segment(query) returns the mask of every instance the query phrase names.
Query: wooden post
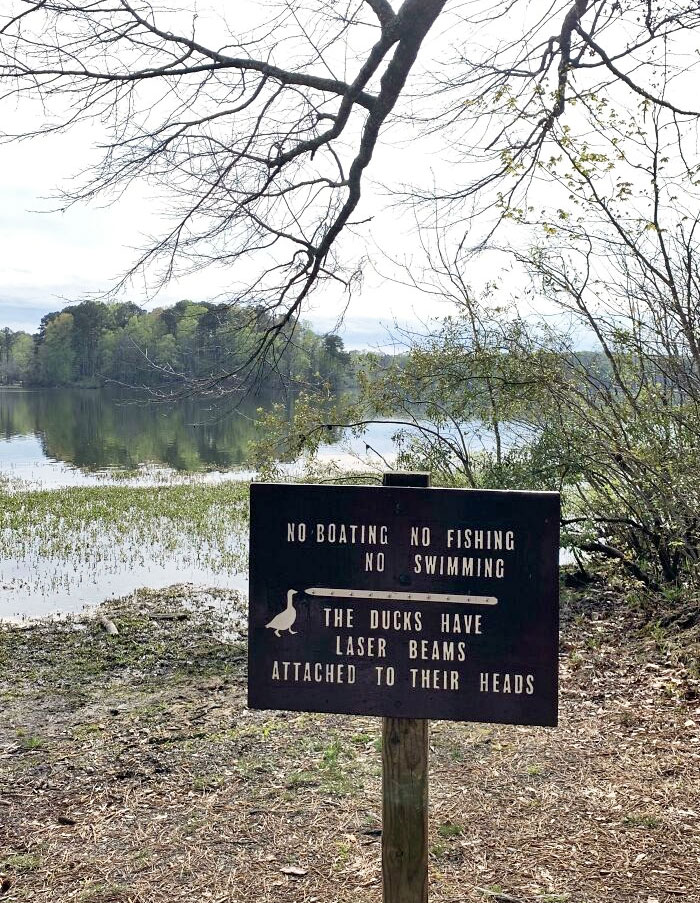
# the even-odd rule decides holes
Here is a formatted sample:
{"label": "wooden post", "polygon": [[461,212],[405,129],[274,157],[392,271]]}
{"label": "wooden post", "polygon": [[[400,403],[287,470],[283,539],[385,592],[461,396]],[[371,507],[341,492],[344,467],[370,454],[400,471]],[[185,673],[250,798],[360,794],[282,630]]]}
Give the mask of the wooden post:
{"label": "wooden post", "polygon": [[[428,903],[428,753],[429,721],[425,719],[391,718],[383,718],[382,749],[382,767],[383,812],[382,847],[383,903]],[[385,486],[427,487],[430,483],[430,475],[426,473],[397,473],[384,473],[383,482]]]}

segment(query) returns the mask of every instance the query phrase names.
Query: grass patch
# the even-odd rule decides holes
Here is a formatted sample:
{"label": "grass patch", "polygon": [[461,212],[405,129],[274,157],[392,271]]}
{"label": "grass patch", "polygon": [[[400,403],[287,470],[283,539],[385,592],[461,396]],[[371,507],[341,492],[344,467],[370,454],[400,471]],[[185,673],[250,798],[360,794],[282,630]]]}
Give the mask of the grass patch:
{"label": "grass patch", "polygon": [[41,867],[41,856],[31,853],[17,853],[6,857],[0,860],[0,869],[18,873],[35,871]]}
{"label": "grass patch", "polygon": [[327,747],[323,749],[322,756],[322,763],[325,768],[333,769],[338,767],[341,748],[338,738],[336,736]]}
{"label": "grass patch", "polygon": [[437,842],[431,845],[429,851],[430,855],[437,859],[441,859],[445,856],[447,852],[447,848],[445,844]]}
{"label": "grass patch", "polygon": [[29,751],[39,749],[45,747],[45,742],[42,738],[34,736],[20,736],[19,739],[20,746],[22,750]]}
{"label": "grass patch", "polygon": [[463,834],[463,830],[462,826],[448,821],[439,825],[437,830],[440,837],[445,838],[452,838],[460,836]]}
{"label": "grass patch", "polygon": [[295,789],[307,787],[316,787],[320,785],[319,777],[317,773],[309,771],[302,771],[298,772],[294,772],[289,775],[286,786],[290,789]]}
{"label": "grass patch", "polygon": [[80,892],[77,899],[82,903],[120,903],[132,900],[129,886],[121,883],[104,882],[91,883]]}
{"label": "grass patch", "polygon": [[193,484],[147,487],[114,486],[86,487],[8,492],[0,486],[0,558],[25,565],[30,594],[48,597],[69,592],[72,587],[95,582],[106,573],[119,573],[151,563],[164,567],[174,559],[183,567],[233,574],[244,572],[247,562],[245,538],[248,519],[248,483],[227,482],[216,485]]}
{"label": "grass patch", "polygon": [[208,775],[204,776],[195,776],[192,781],[192,789],[196,791],[203,792],[219,789],[225,782],[224,776],[220,775]]}
{"label": "grass patch", "polygon": [[629,814],[623,818],[623,824],[628,827],[638,827],[650,829],[654,829],[660,827],[661,823],[657,817],[644,814]]}

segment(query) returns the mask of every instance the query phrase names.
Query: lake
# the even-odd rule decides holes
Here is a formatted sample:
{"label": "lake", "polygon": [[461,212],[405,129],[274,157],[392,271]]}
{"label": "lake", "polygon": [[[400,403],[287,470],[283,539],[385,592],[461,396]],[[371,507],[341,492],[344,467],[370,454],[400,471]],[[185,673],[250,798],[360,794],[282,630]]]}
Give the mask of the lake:
{"label": "lake", "polygon": [[[0,388],[0,482],[7,481],[13,497],[0,501],[0,603],[0,618],[44,615],[53,612],[75,612],[110,597],[121,596],[143,586],[158,588],[181,582],[245,590],[246,583],[245,539],[247,531],[234,486],[228,491],[226,485],[252,479],[249,445],[256,434],[257,409],[272,404],[271,397],[219,402],[190,398],[171,404],[143,400],[117,390],[25,390]],[[355,465],[365,449],[365,439],[340,443],[336,440],[325,447],[321,457]],[[393,425],[373,427],[367,438],[376,454],[391,460]]]}
{"label": "lake", "polygon": [[[247,584],[247,482],[255,476],[250,459],[250,444],[256,435],[259,408],[267,408],[275,399],[264,397],[214,402],[200,398],[183,398],[177,404],[143,400],[119,390],[25,390],[0,388],[0,620],[75,612],[144,587],[158,589],[178,583],[245,591]],[[319,456],[329,465],[332,459],[344,468],[382,470],[391,465],[395,452],[392,440],[398,425],[388,423],[372,426],[363,437],[342,438],[335,432]],[[469,434],[476,450],[491,446],[491,439],[474,428]]]}

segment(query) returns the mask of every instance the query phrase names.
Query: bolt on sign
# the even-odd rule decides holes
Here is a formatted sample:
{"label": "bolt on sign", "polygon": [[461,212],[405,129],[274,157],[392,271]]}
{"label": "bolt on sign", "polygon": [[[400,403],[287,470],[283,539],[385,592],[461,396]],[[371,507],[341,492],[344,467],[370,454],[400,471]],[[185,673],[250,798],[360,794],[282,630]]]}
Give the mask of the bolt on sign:
{"label": "bolt on sign", "polygon": [[557,725],[559,495],[555,493],[428,488],[255,484],[251,485],[249,656],[249,706],[255,708],[538,725]]}

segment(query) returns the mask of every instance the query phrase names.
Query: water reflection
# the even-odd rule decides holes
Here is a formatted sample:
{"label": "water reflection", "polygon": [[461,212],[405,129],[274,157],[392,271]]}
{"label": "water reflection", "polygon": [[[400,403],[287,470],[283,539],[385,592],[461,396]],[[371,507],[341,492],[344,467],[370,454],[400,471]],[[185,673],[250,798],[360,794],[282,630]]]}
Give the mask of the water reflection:
{"label": "water reflection", "polygon": [[23,455],[36,456],[36,444],[16,441],[21,437],[37,437],[44,457],[88,471],[122,468],[130,471],[146,463],[161,465],[182,472],[228,470],[247,463],[249,442],[254,438],[256,409],[271,403],[269,398],[248,398],[234,408],[230,401],[218,407],[203,399],[182,399],[176,404],[155,402],[144,403],[131,395],[114,390],[53,389],[32,391],[0,390],[0,439],[12,440],[12,459],[14,464],[23,464]]}

